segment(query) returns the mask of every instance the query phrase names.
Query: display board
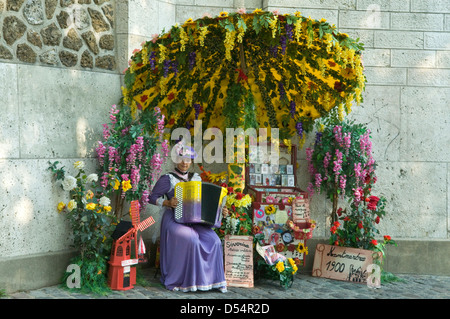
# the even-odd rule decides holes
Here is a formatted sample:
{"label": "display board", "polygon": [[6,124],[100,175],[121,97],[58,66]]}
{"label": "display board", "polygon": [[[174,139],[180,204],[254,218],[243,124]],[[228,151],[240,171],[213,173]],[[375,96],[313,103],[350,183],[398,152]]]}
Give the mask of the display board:
{"label": "display board", "polygon": [[373,257],[374,251],[361,249],[337,246],[318,244],[316,248],[312,274],[313,276],[360,283],[366,283],[369,273],[367,269],[369,265],[373,265]]}
{"label": "display board", "polygon": [[234,287],[239,287],[252,288],[254,284],[253,279],[253,237],[248,236],[226,235],[224,242],[225,266],[224,265],[225,273],[225,278],[227,282],[227,286]]}

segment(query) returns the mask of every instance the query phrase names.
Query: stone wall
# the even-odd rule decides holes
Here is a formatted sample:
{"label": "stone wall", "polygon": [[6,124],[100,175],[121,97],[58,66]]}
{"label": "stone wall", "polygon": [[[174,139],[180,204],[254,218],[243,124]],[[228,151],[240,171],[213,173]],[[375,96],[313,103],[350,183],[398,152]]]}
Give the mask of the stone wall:
{"label": "stone wall", "polygon": [[87,69],[100,69],[112,71],[116,69],[114,19],[114,1],[106,0],[0,0],[0,61],[19,62],[32,64]]}
{"label": "stone wall", "polygon": [[[288,12],[301,11],[303,15],[317,19],[324,18],[352,37],[359,37],[365,45],[364,64],[368,81],[362,106],[354,106],[351,118],[367,124],[372,131],[375,157],[379,164],[377,171],[379,176],[375,191],[388,199],[388,217],[380,224],[381,234],[389,234],[400,242],[399,247],[392,249],[394,266],[389,271],[396,272],[449,273],[449,258],[432,250],[438,240],[442,251],[448,250],[450,202],[450,184],[449,151],[450,139],[448,103],[450,99],[450,11],[449,1],[429,0],[111,0],[0,0],[0,90],[2,114],[0,118],[0,287],[11,291],[58,283],[70,254],[70,231],[63,216],[55,212],[55,205],[67,195],[52,184],[47,168],[49,161],[59,160],[69,169],[75,160],[84,159],[92,172],[96,166],[94,145],[101,137],[101,124],[107,121],[107,111],[120,97],[121,71],[126,68],[133,50],[141,47],[140,42],[151,39],[151,35],[189,18],[197,19],[207,13],[215,15],[223,11],[231,12],[241,7]],[[315,196],[312,203],[312,213],[319,226],[313,239],[327,238],[326,218],[331,207],[323,196]],[[304,150],[300,150],[299,186],[305,190],[308,181]],[[426,266],[413,267],[404,263],[413,261],[418,251],[428,258]],[[148,242],[153,230],[146,234]],[[156,214],[153,208],[146,214]]]}

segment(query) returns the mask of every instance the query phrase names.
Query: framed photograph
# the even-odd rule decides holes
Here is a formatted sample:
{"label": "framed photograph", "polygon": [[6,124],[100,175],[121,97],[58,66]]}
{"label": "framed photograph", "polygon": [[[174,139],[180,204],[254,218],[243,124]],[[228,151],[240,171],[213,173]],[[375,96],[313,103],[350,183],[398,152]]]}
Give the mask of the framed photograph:
{"label": "framed photograph", "polygon": [[279,165],[279,173],[282,174],[287,174],[287,165]]}
{"label": "framed photograph", "polygon": [[295,180],[294,175],[287,175],[288,177],[288,186],[291,187],[295,187]]}
{"label": "framed photograph", "polygon": [[288,176],[286,175],[281,175],[281,185],[284,186],[288,186]]}
{"label": "framed photograph", "polygon": [[290,175],[293,174],[294,174],[293,165],[286,165],[286,174]]}
{"label": "framed photograph", "polygon": [[254,164],[254,173],[257,174],[261,174],[261,164]]}
{"label": "framed photograph", "polygon": [[261,174],[269,174],[269,165],[267,164],[261,164]]}
{"label": "framed photograph", "polygon": [[250,178],[250,185],[255,185],[256,183],[256,174],[249,174]]}
{"label": "framed photograph", "polygon": [[273,174],[278,174],[279,170],[279,165],[275,164],[270,164],[270,173]]}
{"label": "framed photograph", "polygon": [[255,174],[255,184],[260,185],[262,184],[262,175],[260,174]]}
{"label": "framed photograph", "polygon": [[270,177],[270,186],[274,186],[278,185],[275,183],[277,182],[276,177],[278,175],[274,174],[271,174]]}
{"label": "framed photograph", "polygon": [[262,184],[266,186],[270,186],[271,180],[271,175],[269,174],[263,174],[262,177],[263,175],[263,179]]}

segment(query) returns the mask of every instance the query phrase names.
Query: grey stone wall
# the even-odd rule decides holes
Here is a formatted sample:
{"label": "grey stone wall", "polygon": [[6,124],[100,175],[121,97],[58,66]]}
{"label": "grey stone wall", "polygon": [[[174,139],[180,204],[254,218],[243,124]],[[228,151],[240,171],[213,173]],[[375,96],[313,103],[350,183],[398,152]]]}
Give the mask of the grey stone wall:
{"label": "grey stone wall", "polygon": [[0,61],[19,63],[87,69],[116,70],[114,22],[115,18],[114,1],[106,0],[0,0]]}
{"label": "grey stone wall", "polygon": [[[380,225],[381,232],[404,242],[414,238],[414,245],[402,244],[390,250],[395,256],[392,260],[399,265],[393,272],[410,271],[399,260],[415,260],[419,254],[425,253],[427,267],[413,268],[424,273],[440,273],[443,265],[449,265],[449,258],[432,250],[437,240],[443,252],[449,243],[450,199],[450,114],[448,107],[450,96],[450,1],[444,0],[132,0],[0,0],[0,92],[2,113],[0,119],[0,288],[18,290],[58,283],[65,269],[64,262],[51,262],[58,256],[67,260],[70,251],[70,231],[63,216],[56,212],[56,204],[66,196],[63,191],[54,186],[46,169],[49,161],[59,160],[69,169],[75,160],[84,159],[91,171],[96,168],[94,145],[101,137],[101,124],[107,121],[107,111],[120,97],[121,71],[126,68],[133,49],[140,49],[142,41],[151,39],[152,35],[190,18],[196,19],[208,13],[214,16],[223,11],[231,12],[241,7],[288,12],[301,11],[303,15],[318,19],[324,18],[352,37],[361,39],[366,48],[363,58],[368,81],[362,106],[353,106],[352,118],[367,124],[372,131],[375,157],[378,162],[378,184],[374,191],[388,198],[388,216]],[[313,239],[327,238],[328,234],[326,218],[331,208],[324,196],[315,196],[312,203],[312,214],[319,224]],[[303,150],[299,150],[299,187],[306,189],[308,178]],[[145,234],[149,241],[153,230]],[[37,276],[43,280],[29,281]],[[19,268],[11,272],[11,265]],[[147,214],[158,214],[153,209]],[[21,268],[24,259],[28,263]]]}

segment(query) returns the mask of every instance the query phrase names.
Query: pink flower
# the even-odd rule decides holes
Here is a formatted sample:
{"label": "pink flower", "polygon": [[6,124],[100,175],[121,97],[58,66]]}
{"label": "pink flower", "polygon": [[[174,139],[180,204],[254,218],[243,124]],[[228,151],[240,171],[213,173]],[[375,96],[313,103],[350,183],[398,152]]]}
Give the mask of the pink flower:
{"label": "pink flower", "polygon": [[153,34],[151,35],[152,39],[151,41],[154,43],[158,40],[158,36],[160,35],[157,34]]}
{"label": "pink flower", "polygon": [[246,13],[246,9],[244,8],[239,8],[237,11],[238,14],[242,14],[241,15]]}

